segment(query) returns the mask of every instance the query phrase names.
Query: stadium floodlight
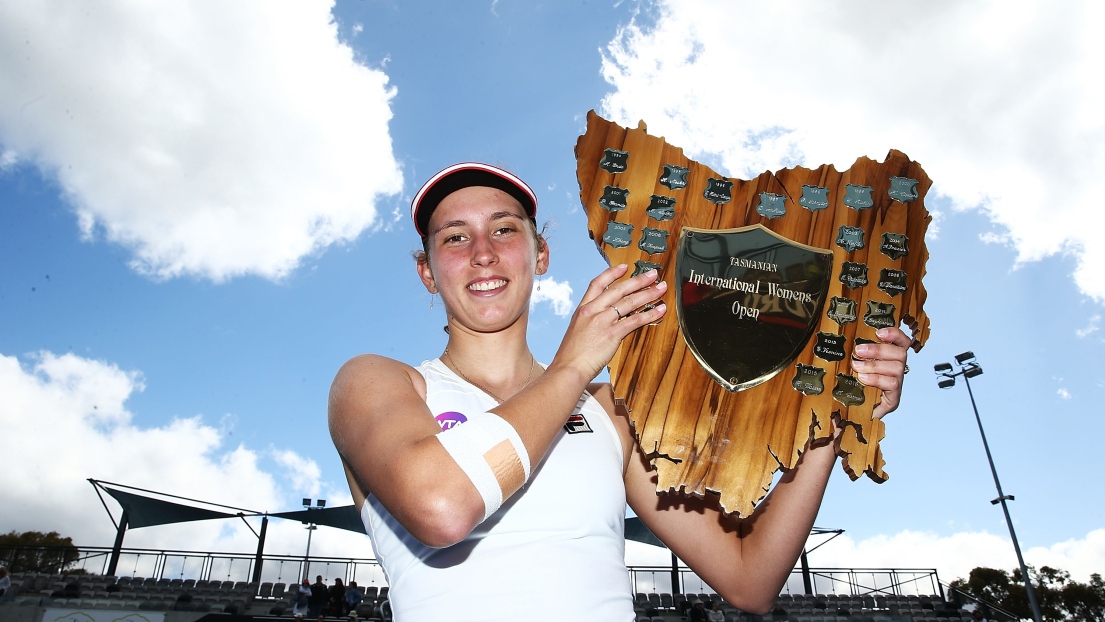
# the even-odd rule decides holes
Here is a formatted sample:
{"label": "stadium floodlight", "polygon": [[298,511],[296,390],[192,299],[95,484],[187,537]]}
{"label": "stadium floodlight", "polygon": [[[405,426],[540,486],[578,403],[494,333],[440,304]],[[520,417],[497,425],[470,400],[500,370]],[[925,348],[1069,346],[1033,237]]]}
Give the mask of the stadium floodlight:
{"label": "stadium floodlight", "polygon": [[320,498],[317,502],[317,507],[318,509],[322,509],[326,507],[326,500]]}
{"label": "stadium floodlight", "polygon": [[1003,493],[971,388],[969,380],[982,374],[983,370],[976,360],[973,351],[966,351],[954,357],[960,370],[954,372],[951,363],[943,362],[935,365],[934,370],[938,378],[938,386],[943,389],[954,386],[956,377],[962,376],[967,387],[976,420],[997,491],[998,497],[990,502],[995,505],[1001,503],[1014,548],[1019,562],[1022,575],[1025,579],[1026,591],[1035,622],[1042,622],[1042,617],[1027,567],[1024,561],[1011,517],[1009,513],[1007,502],[1014,500],[1014,496]]}
{"label": "stadium floodlight", "polygon": [[309,498],[303,498],[302,501],[302,505],[305,507],[310,507],[311,505],[312,500]]}
{"label": "stadium floodlight", "polygon": [[968,351],[955,356],[955,359],[961,366],[966,364],[969,360],[970,361],[976,358],[972,351]]}

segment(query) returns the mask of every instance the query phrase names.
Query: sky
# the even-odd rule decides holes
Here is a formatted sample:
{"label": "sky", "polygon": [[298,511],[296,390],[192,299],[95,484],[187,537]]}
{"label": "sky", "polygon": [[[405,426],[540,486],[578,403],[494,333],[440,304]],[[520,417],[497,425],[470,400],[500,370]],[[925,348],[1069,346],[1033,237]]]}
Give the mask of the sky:
{"label": "sky", "polygon": [[[1080,581],[1105,570],[1105,500],[1101,498],[1104,379],[1105,248],[1097,182],[1105,171],[1105,91],[1094,75],[1105,75],[1105,6],[1088,1],[935,3],[570,0],[266,2],[36,3],[0,0],[0,460],[0,531],[55,530],[84,545],[111,546],[115,528],[86,479],[95,478],[260,511],[294,511],[304,497],[351,502],[326,426],[326,394],[337,368],[352,356],[369,351],[414,364],[441,354],[444,314],[417,280],[410,252],[420,244],[408,217],[410,199],[422,181],[447,164],[472,159],[506,166],[529,182],[539,195],[539,222],[548,222],[552,266],[533,302],[529,341],[540,361],[552,359],[580,294],[605,264],[587,235],[572,151],[590,109],[625,126],[645,120],[651,132],[728,176],[745,178],[795,165],[849,167],[855,158],[902,150],[930,175],[927,302],[933,332],[923,351],[911,355],[902,406],[886,420],[886,484],[834,473],[817,525],[846,531],[809,557],[817,567],[935,568],[946,582],[982,565],[1012,570],[1016,561],[966,389],[938,389],[931,367],[970,349],[985,371],[971,386],[1027,563],[1064,568]],[[257,542],[246,526],[225,521],[131,530],[125,545],[252,552]],[[367,538],[321,527],[313,537],[312,554],[371,558]],[[265,550],[297,555],[307,543],[302,524],[274,520]],[[629,563],[668,563],[666,551],[631,543]]]}

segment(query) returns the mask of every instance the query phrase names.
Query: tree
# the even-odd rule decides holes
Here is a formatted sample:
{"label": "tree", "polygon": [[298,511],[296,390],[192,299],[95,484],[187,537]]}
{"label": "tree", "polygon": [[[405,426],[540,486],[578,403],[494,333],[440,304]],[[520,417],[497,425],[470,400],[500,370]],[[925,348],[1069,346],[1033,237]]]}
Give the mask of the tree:
{"label": "tree", "polygon": [[10,572],[39,572],[57,574],[62,572],[79,559],[79,549],[73,545],[71,537],[62,538],[58,532],[45,533],[34,531],[18,533],[14,531],[0,535],[0,564],[6,565]]}
{"label": "tree", "polygon": [[1099,622],[1105,621],[1105,616],[1103,612],[1105,600],[1105,585],[1100,574],[1094,573],[1088,584],[1074,583],[1064,590],[1063,601],[1063,608],[1071,615],[1071,619]]}
{"label": "tree", "polygon": [[[1071,580],[1069,572],[1046,566],[1041,567],[1038,571],[1030,566],[1029,570],[1042,618],[1049,622],[1072,621],[1105,622],[1105,584],[1099,574],[1092,574],[1089,584]],[[1019,619],[1030,620],[1032,616],[1023,577],[1019,568],[1009,572],[1002,570],[980,567],[972,570],[967,580],[957,579],[950,584],[953,588],[991,605],[1011,613]]]}

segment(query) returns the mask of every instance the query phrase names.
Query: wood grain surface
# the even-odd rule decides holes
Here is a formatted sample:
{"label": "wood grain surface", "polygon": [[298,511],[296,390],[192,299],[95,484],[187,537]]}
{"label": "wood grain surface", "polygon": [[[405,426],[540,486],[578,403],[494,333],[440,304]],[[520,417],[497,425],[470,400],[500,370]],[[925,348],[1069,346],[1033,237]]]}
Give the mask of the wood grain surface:
{"label": "wood grain surface", "polygon": [[[733,179],[730,202],[716,206],[702,195],[709,178],[727,179],[706,166],[688,159],[681,149],[647,133],[643,121],[634,129],[624,128],[589,112],[587,130],[575,145],[581,201],[588,215],[588,232],[609,264],[633,263],[640,260],[661,264],[660,275],[670,286],[664,299],[670,311],[660,324],[643,328],[626,339],[608,367],[616,398],[627,405],[641,447],[652,459],[658,473],[658,492],[678,491],[699,497],[717,493],[722,510],[747,517],[768,491],[775,471],[793,468],[807,442],[830,433],[830,417],[845,429],[836,444],[845,470],[853,480],[865,473],[878,483],[887,480],[880,445],[886,426],[870,416],[880,397],[878,389],[864,388],[864,404],[848,407],[831,396],[837,374],[853,374],[848,361],[856,337],[877,340],[875,329],[862,322],[867,300],[895,303],[897,319],[912,332],[914,350],[920,350],[929,335],[929,320],[923,309],[926,293],[922,282],[928,254],[923,241],[931,218],[923,203],[931,182],[920,166],[894,149],[882,163],[860,156],[848,170],[840,172],[830,165],[766,172],[751,180]],[[845,296],[857,301],[858,321],[840,326],[822,313],[817,330],[846,336],[846,358],[836,364],[818,358],[816,364],[825,370],[826,390],[819,395],[806,395],[792,388],[793,364],[759,386],[736,392],[727,391],[704,370],[682,336],[676,316],[676,253],[682,227],[727,229],[759,224],[795,242],[832,251],[834,273],[827,296]],[[668,231],[669,251],[651,255],[637,248],[637,235],[645,225]],[[846,287],[834,274],[845,260],[868,264],[868,286],[855,289]],[[883,267],[906,271],[907,291],[892,297],[875,287]],[[661,223],[644,215],[652,194],[676,197],[675,218]],[[601,240],[610,221],[634,223],[633,243],[616,249]],[[814,212],[799,205],[803,184],[829,188],[829,208]],[[762,191],[787,196],[785,216],[768,220],[756,211]],[[875,205],[858,211],[842,204],[847,184],[870,186]],[[878,250],[884,232],[907,234],[909,255],[895,260]],[[888,197],[891,176],[917,179],[917,198],[906,203]],[[627,209],[615,213],[598,205],[606,185],[629,189]],[[863,228],[865,247],[849,252],[834,242],[841,224]],[[659,183],[665,165],[688,167],[687,187],[675,191]],[[607,148],[629,152],[626,171],[614,174],[599,166]],[[815,364],[812,338],[793,363]]]}

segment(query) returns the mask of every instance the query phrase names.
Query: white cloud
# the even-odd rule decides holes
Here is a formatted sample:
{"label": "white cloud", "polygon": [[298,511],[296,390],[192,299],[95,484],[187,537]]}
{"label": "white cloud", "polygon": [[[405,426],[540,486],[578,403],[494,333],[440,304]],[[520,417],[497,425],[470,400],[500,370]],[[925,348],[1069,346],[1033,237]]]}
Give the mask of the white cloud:
{"label": "white cloud", "polygon": [[757,3],[692,0],[685,2],[657,2],[654,27],[631,23],[607,48],[602,73],[615,89],[603,101],[604,114],[626,126],[646,119],[650,132],[684,148],[688,154],[735,176],[748,178],[769,169],[829,162],[844,170],[861,154],[881,160],[890,148],[901,149],[925,167],[937,193],[950,197],[959,210],[981,205],[999,228],[998,238],[1016,247],[1019,263],[1058,253],[1072,254],[1077,262],[1073,277],[1083,293],[1105,302],[1105,246],[1094,239],[1105,220],[1097,206],[1098,180],[1105,169],[1105,95],[1094,76],[1105,73],[1105,4],[1074,0],[1047,4],[994,0],[965,4],[923,4],[837,1],[811,5],[792,2]]}
{"label": "white cloud", "polygon": [[386,73],[357,64],[351,49],[339,42],[329,3],[271,2],[217,2],[129,3],[116,1],[91,4],[0,2],[0,130],[5,162],[12,153],[56,179],[86,235],[124,245],[133,252],[132,268],[160,279],[191,275],[218,281],[247,273],[277,280],[295,268],[303,257],[353,238],[377,222],[377,201],[402,189],[402,175],[394,159],[389,132],[391,90]]}
{"label": "white cloud", "polygon": [[[5,530],[57,531],[80,545],[107,546],[114,539],[114,529],[87,477],[251,510],[280,511],[298,508],[301,481],[265,471],[260,453],[241,445],[226,447],[220,430],[204,423],[200,417],[176,418],[159,427],[142,427],[125,405],[131,395],[145,388],[142,376],[102,361],[41,351],[24,364],[14,356],[0,355],[0,426],[5,440],[4,459],[5,479],[0,521]],[[241,521],[205,521],[129,530],[124,546],[236,551],[254,551],[257,539]],[[371,557],[370,547],[364,537],[328,529],[318,531],[318,554]],[[305,540],[298,522],[272,521],[266,548],[271,554],[301,551]],[[273,449],[275,461],[319,490],[318,465],[287,450]],[[334,496],[332,505],[348,504],[348,491]],[[113,499],[106,500],[118,520],[119,510]]]}
{"label": "white cloud", "polygon": [[[574,304],[571,298],[572,289],[568,281],[559,282],[551,277],[537,279],[530,303],[531,309],[539,303],[548,302],[557,316],[570,316],[574,309]],[[540,285],[540,291],[536,287]]]}
{"label": "white cloud", "polygon": [[285,480],[291,482],[294,490],[299,490],[311,497],[318,497],[321,487],[321,471],[318,465],[314,460],[302,456],[291,450],[281,450],[273,449],[271,454],[275,462],[285,469]]}
{"label": "white cloud", "polygon": [[1096,314],[1090,317],[1086,327],[1075,331],[1076,335],[1080,338],[1084,338],[1098,331],[1100,328],[1101,314]]}
{"label": "white cloud", "polygon": [[1064,400],[1069,400],[1072,396],[1070,392],[1065,388],[1060,387],[1057,391],[1059,397]]}

